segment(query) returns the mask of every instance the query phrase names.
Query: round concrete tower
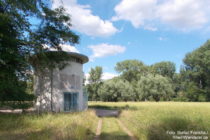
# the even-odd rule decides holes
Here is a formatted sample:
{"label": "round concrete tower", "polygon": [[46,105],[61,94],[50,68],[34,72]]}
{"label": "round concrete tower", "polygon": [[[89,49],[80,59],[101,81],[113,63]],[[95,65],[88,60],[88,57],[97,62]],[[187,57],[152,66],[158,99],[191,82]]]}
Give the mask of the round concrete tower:
{"label": "round concrete tower", "polygon": [[[71,59],[67,61],[68,66],[67,64],[63,69],[55,68],[54,68],[52,73],[50,74],[49,75],[50,72],[46,70],[43,74],[35,75],[35,81],[34,88],[36,97],[37,95],[36,107],[39,111],[44,112],[51,111],[58,112],[62,112],[81,111],[86,109],[87,107],[87,97],[86,93],[83,93],[83,81],[84,77],[83,68],[83,64],[88,62],[88,57],[79,53],[67,52]],[[56,52],[54,53],[58,53],[60,52]]]}

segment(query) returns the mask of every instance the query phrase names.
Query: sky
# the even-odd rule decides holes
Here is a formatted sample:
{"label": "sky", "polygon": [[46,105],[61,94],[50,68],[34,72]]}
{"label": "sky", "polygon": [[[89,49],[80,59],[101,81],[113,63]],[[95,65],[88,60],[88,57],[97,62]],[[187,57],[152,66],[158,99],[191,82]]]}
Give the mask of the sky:
{"label": "sky", "polygon": [[108,79],[118,75],[114,68],[117,62],[130,59],[136,59],[142,61],[148,66],[161,61],[171,61],[175,63],[178,73],[180,67],[183,63],[182,61],[186,54],[196,49],[206,42],[210,37],[210,0],[53,0],[53,8],[59,7],[61,5],[66,8],[66,12],[70,14],[72,25],[72,31],[73,31],[80,36],[80,43],[73,46],[66,44],[62,45],[63,50],[81,53],[88,56],[90,60],[88,63],[84,64],[84,71],[86,76],[90,69],[100,65],[103,69],[103,79]]}

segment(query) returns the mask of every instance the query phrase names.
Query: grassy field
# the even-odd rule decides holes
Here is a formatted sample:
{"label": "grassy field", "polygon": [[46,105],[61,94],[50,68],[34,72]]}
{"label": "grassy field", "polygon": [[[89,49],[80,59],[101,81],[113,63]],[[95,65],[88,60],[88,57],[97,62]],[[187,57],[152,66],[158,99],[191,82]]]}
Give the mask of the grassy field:
{"label": "grassy field", "polygon": [[[116,118],[112,117],[108,118],[102,118],[102,129],[100,140],[129,140],[128,136],[122,129],[117,122],[118,118],[139,140],[172,140],[173,132],[182,131],[190,132],[208,131],[209,133],[201,136],[208,136],[210,139],[210,103],[194,103],[172,102],[142,102],[138,103],[130,102],[108,103],[102,102],[89,102],[89,110],[87,111],[76,113],[44,114],[39,116],[27,114],[0,114],[0,140],[70,140],[93,140],[96,131],[97,125],[99,119],[91,108],[96,108],[117,109],[121,110],[120,116]],[[189,134],[189,136],[199,136],[199,134]]]}
{"label": "grassy field", "polygon": [[95,131],[97,126],[98,119],[93,111],[84,111],[86,112],[75,113],[69,114],[71,113],[65,114],[44,114],[40,116],[35,115],[23,114],[25,115],[12,114],[8,115],[2,114],[0,114],[0,140],[92,140],[95,135]]}
{"label": "grassy field", "polygon": [[[177,133],[177,131],[191,133],[186,135],[187,136],[203,136],[202,140],[206,138],[210,139],[210,108],[210,103],[195,103],[173,102],[143,102],[139,103],[129,102],[110,103],[98,102],[93,102],[89,103],[90,108],[91,107],[103,108],[112,109],[118,109],[122,110],[119,118],[134,134],[136,136],[141,140],[174,140],[173,136],[175,136],[174,132]],[[195,134],[196,132],[199,133],[199,131],[208,131],[209,133],[204,135]],[[180,134],[176,136],[184,136]],[[193,133],[192,135],[192,131],[194,131]]]}

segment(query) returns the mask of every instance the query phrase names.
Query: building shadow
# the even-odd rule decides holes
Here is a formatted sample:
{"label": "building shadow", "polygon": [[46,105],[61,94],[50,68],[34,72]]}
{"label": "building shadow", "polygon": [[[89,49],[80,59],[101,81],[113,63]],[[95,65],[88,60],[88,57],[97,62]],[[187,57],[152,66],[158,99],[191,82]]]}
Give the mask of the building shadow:
{"label": "building shadow", "polygon": [[105,109],[95,109],[95,114],[99,117],[119,117],[121,113],[121,110],[115,110],[111,109],[113,110]]}
{"label": "building shadow", "polygon": [[95,110],[95,114],[99,117],[119,117],[122,111],[125,110],[139,110],[139,108],[132,106],[127,105],[121,106],[116,106],[100,105],[89,105],[88,108],[91,109]]}
{"label": "building shadow", "polygon": [[134,106],[125,105],[123,106],[113,106],[99,105],[89,105],[88,108],[93,109],[99,109],[114,110],[137,110],[140,109]]}

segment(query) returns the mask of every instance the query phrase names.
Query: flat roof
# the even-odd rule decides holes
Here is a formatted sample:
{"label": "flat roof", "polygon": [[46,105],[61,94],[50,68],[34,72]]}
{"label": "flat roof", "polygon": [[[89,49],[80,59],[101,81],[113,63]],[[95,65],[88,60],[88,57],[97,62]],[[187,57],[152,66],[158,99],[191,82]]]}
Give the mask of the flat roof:
{"label": "flat roof", "polygon": [[89,60],[89,58],[85,55],[79,53],[71,52],[65,52],[67,53],[71,56],[79,59],[83,61],[82,62],[83,64],[88,62]]}
{"label": "flat roof", "polygon": [[[61,53],[65,53],[71,57],[74,58],[81,60],[82,65],[83,64],[88,62],[89,60],[89,58],[85,55],[79,53],[73,52],[59,51],[45,51],[47,52],[42,52],[44,53],[48,54],[46,53],[52,53],[56,55],[57,54]],[[34,55],[30,58],[34,58],[32,57],[39,55],[39,53]]]}

